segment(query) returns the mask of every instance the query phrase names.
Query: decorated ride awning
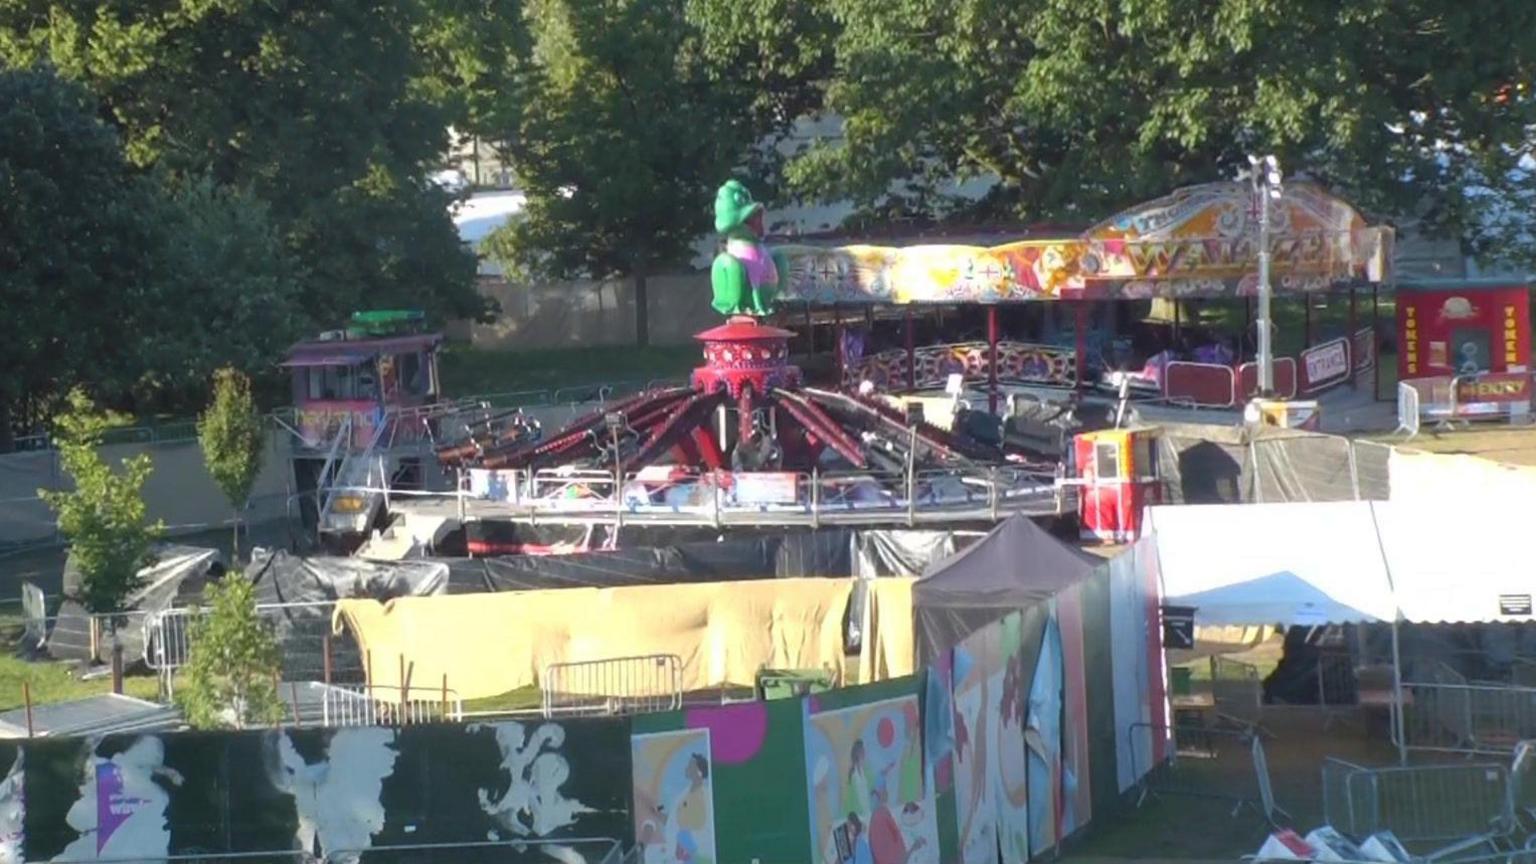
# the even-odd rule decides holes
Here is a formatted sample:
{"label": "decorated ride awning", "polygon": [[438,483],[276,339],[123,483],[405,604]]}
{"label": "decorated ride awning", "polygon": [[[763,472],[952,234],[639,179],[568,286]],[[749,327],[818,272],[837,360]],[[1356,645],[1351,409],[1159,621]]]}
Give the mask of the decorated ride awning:
{"label": "decorated ride awning", "polygon": [[310,367],[353,366],[372,360],[380,355],[408,353],[434,350],[442,340],[441,334],[429,333],[391,337],[353,340],[325,340],[301,342],[291,347],[285,360],[278,365],[282,367]]}
{"label": "decorated ride awning", "polygon": [[[1185,188],[1115,216],[1075,238],[1024,241],[991,247],[940,245],[885,247],[862,245],[834,247],[780,246],[790,266],[781,300],[823,304],[996,303],[1083,299],[1131,299],[1155,297],[1239,297],[1257,293],[1258,212],[1252,191],[1245,182],[1223,182]],[[1271,285],[1278,295],[1322,291],[1347,285],[1386,282],[1389,276],[1393,230],[1369,226],[1354,207],[1310,183],[1292,183],[1271,207]]]}

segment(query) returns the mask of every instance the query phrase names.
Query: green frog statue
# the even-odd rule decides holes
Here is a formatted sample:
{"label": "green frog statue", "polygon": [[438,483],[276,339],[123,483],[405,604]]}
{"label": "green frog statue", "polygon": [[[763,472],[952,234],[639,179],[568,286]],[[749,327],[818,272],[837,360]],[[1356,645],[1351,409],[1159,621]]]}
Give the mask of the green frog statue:
{"label": "green frog statue", "polygon": [[716,231],[726,239],[725,249],[714,259],[712,270],[713,308],[724,315],[766,316],[772,312],[773,301],[783,287],[788,268],[782,255],[762,244],[764,208],[740,181],[730,180],[719,188],[714,205]]}

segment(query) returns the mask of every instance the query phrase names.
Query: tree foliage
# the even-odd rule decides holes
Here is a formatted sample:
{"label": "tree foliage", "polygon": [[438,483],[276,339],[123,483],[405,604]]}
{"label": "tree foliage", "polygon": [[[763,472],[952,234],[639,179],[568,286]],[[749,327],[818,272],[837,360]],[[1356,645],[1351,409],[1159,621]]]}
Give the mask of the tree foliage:
{"label": "tree foliage", "polygon": [[314,320],[330,323],[365,305],[408,304],[442,317],[474,317],[487,309],[473,287],[474,259],[463,249],[447,211],[451,197],[425,179],[444,151],[453,108],[434,98],[433,81],[452,81],[433,61],[454,56],[429,53],[418,40],[435,26],[430,1],[362,0],[318,4],[291,0],[156,0],[127,4],[104,4],[90,0],[19,1],[0,5],[0,59],[15,64],[50,62],[67,78],[84,83],[103,105],[103,113],[122,133],[132,164],[155,167],[173,177],[243,190],[264,203],[285,250],[303,264],[300,298]]}
{"label": "tree foliage", "polygon": [[235,728],[275,724],[283,718],[284,707],[277,690],[280,657],[276,640],[269,626],[257,612],[252,583],[237,572],[230,572],[206,591],[209,606],[206,613],[194,619],[189,637],[189,654],[174,696],[189,724],[198,729]]}
{"label": "tree foliage", "polygon": [[0,71],[0,222],[0,309],[0,452],[8,451],[12,429],[33,430],[60,405],[71,386],[82,385],[110,404],[147,409],[178,409],[199,395],[213,369],[228,364],[263,370],[308,323],[298,306],[299,272],[280,242],[264,205],[245,193],[198,178],[176,179],[162,172],[145,174],[127,163],[115,132],[97,118],[95,104],[84,89],[40,69]]}
{"label": "tree foliage", "polygon": [[514,164],[527,201],[524,213],[488,239],[487,251],[516,270],[554,278],[629,277],[635,279],[638,339],[646,341],[645,276],[689,261],[696,241],[710,230],[709,209],[715,187],[734,173],[758,173],[756,142],[773,127],[788,122],[759,102],[740,74],[723,77],[707,54],[711,43],[722,57],[736,57],[727,36],[707,44],[683,0],[541,0],[530,8],[530,51],[498,115],[501,132],[495,136]]}
{"label": "tree foliage", "polygon": [[234,512],[235,551],[238,556],[240,512],[247,506],[254,483],[261,469],[265,442],[265,427],[252,395],[250,380],[235,369],[223,368],[214,376],[212,401],[198,423],[198,434],[206,468],[229,502]]}
{"label": "tree foliage", "polygon": [[992,175],[1002,180],[981,213],[1085,221],[1186,184],[1233,177],[1251,153],[1276,152],[1291,171],[1304,171],[1378,213],[1416,216],[1463,234],[1476,218],[1462,189],[1471,181],[1502,184],[1528,144],[1535,105],[1528,90],[1536,48],[1536,6],[1517,0],[1472,4],[1442,0],[1302,0],[1283,3],[1259,0],[964,0],[951,4],[896,0],[830,0],[841,28],[832,38],[837,67],[828,87],[827,107],[845,119],[844,140],[808,153],[792,169],[801,188],[823,195],[849,195],[866,204],[889,201],[896,181],[915,176],[893,196],[909,209],[943,211],[942,184],[959,177]]}
{"label": "tree foliage", "polygon": [[39,494],[57,514],[59,527],[79,568],[82,581],[80,601],[92,614],[122,611],[125,598],[139,587],[138,571],[149,559],[151,545],[164,528],[149,519],[141,492],[153,466],[147,453],[123,460],[117,472],[97,453],[105,432],[122,420],[100,411],[83,392],[77,389],[68,394],[69,410],[58,417],[54,439],[62,465],[74,488],[67,491],[39,490]]}
{"label": "tree foliage", "polygon": [[124,328],[144,298],[156,240],[154,228],[142,216],[152,198],[123,159],[115,133],[95,118],[87,93],[40,71],[0,71],[0,218],[0,364],[0,452],[7,450],[13,425],[28,428],[58,405],[71,384],[91,376],[99,390],[125,387],[134,378],[134,364],[126,361],[137,341]]}

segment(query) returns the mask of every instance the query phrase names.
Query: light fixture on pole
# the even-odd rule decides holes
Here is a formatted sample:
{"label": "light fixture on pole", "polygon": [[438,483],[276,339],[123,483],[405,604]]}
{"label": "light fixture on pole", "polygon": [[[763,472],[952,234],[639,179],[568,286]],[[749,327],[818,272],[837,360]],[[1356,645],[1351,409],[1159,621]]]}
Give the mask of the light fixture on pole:
{"label": "light fixture on pole", "polygon": [[1274,384],[1271,307],[1270,256],[1270,208],[1272,200],[1278,201],[1283,193],[1281,170],[1277,158],[1272,155],[1261,157],[1249,155],[1250,170],[1249,176],[1258,207],[1258,289],[1257,338],[1258,388],[1261,397],[1272,397],[1275,391]]}

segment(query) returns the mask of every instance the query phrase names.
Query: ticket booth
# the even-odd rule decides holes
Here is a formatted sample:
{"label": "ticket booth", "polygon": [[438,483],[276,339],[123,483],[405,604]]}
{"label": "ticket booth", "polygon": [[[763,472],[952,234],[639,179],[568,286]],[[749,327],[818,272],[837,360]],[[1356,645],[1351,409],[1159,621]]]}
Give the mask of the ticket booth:
{"label": "ticket booth", "polygon": [[1074,437],[1074,455],[1080,494],[1079,501],[1080,534],[1081,538],[1116,543],[1129,542],[1139,538],[1144,507],[1160,502],[1160,489],[1156,473],[1155,428],[1111,429],[1080,433]]}
{"label": "ticket booth", "polygon": [[1529,285],[1519,281],[1443,281],[1400,284],[1397,295],[1399,380],[1441,377],[1463,377],[1489,373],[1524,373],[1530,369],[1531,327]]}

